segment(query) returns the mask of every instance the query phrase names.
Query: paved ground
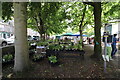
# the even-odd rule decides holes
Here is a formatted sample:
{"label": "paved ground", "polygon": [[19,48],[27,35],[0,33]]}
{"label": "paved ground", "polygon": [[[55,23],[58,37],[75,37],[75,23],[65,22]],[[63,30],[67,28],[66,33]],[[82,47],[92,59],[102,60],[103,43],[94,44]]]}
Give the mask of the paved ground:
{"label": "paved ground", "polygon": [[54,66],[55,67],[51,66],[48,62],[48,59],[46,58],[42,61],[37,63],[31,62],[32,66],[30,71],[23,73],[14,74],[13,71],[13,65],[11,65],[3,67],[3,76],[6,77],[10,75],[12,75],[13,78],[120,78],[120,68],[119,63],[120,57],[118,53],[116,56],[116,58],[109,62],[107,62],[106,74],[104,71],[104,61],[98,61],[90,58],[90,57],[93,53],[93,45],[85,45],[85,51],[86,51],[85,55],[84,60],[79,57],[79,54],[69,53],[61,53],[60,55],[59,62],[60,60],[60,65]]}

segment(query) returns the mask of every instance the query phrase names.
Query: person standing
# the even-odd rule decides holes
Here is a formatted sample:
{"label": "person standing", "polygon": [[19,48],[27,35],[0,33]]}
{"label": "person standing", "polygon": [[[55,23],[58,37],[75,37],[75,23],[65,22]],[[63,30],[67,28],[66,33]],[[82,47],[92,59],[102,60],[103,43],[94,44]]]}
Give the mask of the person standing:
{"label": "person standing", "polygon": [[[109,35],[109,32],[104,32],[104,35],[103,35],[103,41],[105,46],[106,45],[106,47],[104,48],[104,50],[106,49],[106,51],[104,51],[105,53],[104,53],[105,56],[102,57],[104,58],[105,61],[107,60],[109,62],[109,60],[112,60],[111,52],[112,52],[112,47],[111,47],[111,44],[112,44],[112,36],[111,35]],[[106,42],[106,40],[108,41]],[[106,52],[107,52],[107,53]],[[106,54],[105,54],[106,53]]]}
{"label": "person standing", "polygon": [[111,56],[114,57],[116,52],[117,52],[116,44],[117,42],[117,37],[116,39],[117,34],[114,34],[113,37],[113,41],[111,45],[112,45],[112,49]]}
{"label": "person standing", "polygon": [[109,60],[112,60],[111,54],[112,48],[111,47],[111,43],[109,41],[107,44],[107,53],[106,58],[109,63]]}

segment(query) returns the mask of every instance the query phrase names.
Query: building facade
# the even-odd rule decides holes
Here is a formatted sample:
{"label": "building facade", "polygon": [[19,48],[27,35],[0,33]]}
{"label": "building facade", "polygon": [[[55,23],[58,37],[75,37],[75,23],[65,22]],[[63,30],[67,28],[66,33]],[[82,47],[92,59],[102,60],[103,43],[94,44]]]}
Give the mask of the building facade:
{"label": "building facade", "polygon": [[120,19],[115,19],[117,20],[113,20],[109,22],[112,24],[112,35],[115,34],[117,34],[117,37],[120,38]]}
{"label": "building facade", "polygon": [[13,21],[12,20],[7,22],[4,22],[2,19],[0,22],[0,36],[6,39],[7,38],[13,35],[14,33],[14,28]]}
{"label": "building facade", "polygon": [[[10,36],[14,35],[14,20],[10,20],[7,22],[2,21],[4,20],[0,20],[0,37],[5,38],[5,39],[10,37]],[[36,31],[30,28],[27,28],[27,35],[32,36],[39,36],[40,37],[39,33]]]}

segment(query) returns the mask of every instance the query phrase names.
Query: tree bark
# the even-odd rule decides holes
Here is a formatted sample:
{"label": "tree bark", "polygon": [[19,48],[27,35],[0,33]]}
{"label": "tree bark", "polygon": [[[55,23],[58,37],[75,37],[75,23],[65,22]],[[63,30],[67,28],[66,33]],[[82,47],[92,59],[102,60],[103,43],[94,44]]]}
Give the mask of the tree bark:
{"label": "tree bark", "polygon": [[14,17],[15,31],[15,61],[14,70],[15,72],[19,71],[23,71],[29,68],[29,58],[28,49],[27,34],[27,3],[23,2],[16,2],[18,3],[14,3]]}
{"label": "tree bark", "polygon": [[83,33],[82,34],[83,27],[83,23],[85,15],[86,9],[86,4],[83,10],[83,13],[82,18],[80,22],[79,28],[80,36],[80,43],[83,49],[84,44],[83,46],[83,35],[82,37]]}
{"label": "tree bark", "polygon": [[42,15],[39,15],[40,25],[40,31],[42,35],[41,39],[42,37],[42,40],[45,40],[45,38],[44,35],[45,37],[44,32],[45,34],[44,29],[44,23],[41,17],[40,16]]}
{"label": "tree bark", "polygon": [[102,50],[101,43],[101,13],[102,11],[101,6],[101,2],[83,2],[86,4],[90,5],[94,7],[94,21],[95,25],[94,30],[95,34],[94,41],[94,54],[91,56],[98,59],[101,59],[102,55],[101,57],[102,53],[101,55]]}
{"label": "tree bark", "polygon": [[101,10],[102,12],[101,6],[101,2],[95,2],[94,5],[94,23],[95,25],[94,30],[95,34],[94,41],[94,55],[93,53],[94,57],[95,57],[99,59],[100,59],[102,54],[101,53],[102,49],[101,48]]}

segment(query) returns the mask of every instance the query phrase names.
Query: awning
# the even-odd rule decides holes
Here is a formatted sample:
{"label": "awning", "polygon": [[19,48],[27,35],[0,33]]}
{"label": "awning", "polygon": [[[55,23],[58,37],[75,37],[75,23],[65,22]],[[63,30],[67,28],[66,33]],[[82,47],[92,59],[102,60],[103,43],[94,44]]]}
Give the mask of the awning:
{"label": "awning", "polygon": [[74,34],[70,33],[66,33],[62,35],[60,36],[72,36]]}
{"label": "awning", "polygon": [[[80,34],[77,34],[68,33],[61,35],[62,36],[80,36]],[[89,36],[84,34],[81,36],[85,37]]]}

